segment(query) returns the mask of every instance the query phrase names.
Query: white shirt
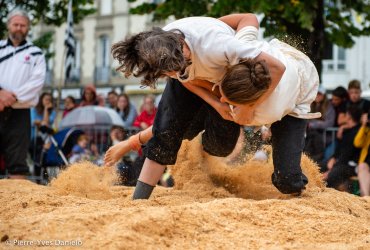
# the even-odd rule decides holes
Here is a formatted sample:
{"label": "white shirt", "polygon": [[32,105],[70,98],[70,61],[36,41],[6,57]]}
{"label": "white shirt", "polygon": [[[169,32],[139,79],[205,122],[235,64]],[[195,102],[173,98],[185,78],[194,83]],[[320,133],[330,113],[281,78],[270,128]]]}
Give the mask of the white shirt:
{"label": "white shirt", "polygon": [[217,19],[208,17],[188,17],[173,22],[162,28],[167,31],[177,29],[181,31],[185,36],[185,41],[191,52],[191,60],[192,64],[187,68],[188,76],[186,79],[182,79],[178,74],[177,78],[179,81],[184,82],[195,79],[200,79],[207,80],[214,83],[219,83],[226,72],[226,66],[237,64],[241,58],[249,57],[254,58],[258,56],[261,52],[259,49],[245,44],[235,38],[235,31],[229,26],[223,22]]}
{"label": "white shirt", "polygon": [[282,77],[277,86],[270,96],[263,102],[256,107],[254,115],[254,120],[250,123],[244,125],[268,125],[281,119],[286,115],[290,115],[298,118],[307,119],[313,119],[321,117],[321,113],[310,113],[310,105],[315,99],[317,94],[319,83],[319,77],[316,69],[312,61],[303,53],[289,45],[278,40],[274,39],[269,42],[257,40],[258,34],[258,29],[252,26],[249,26],[242,29],[236,34],[236,38],[248,44],[248,46],[253,46],[268,54],[273,56],[281,61],[285,65],[286,69]]}
{"label": "white shirt", "polygon": [[12,108],[20,109],[21,108],[29,108],[34,106],[38,103],[39,93],[43,86],[45,78],[46,68],[45,60],[41,50],[30,42],[26,42],[18,47],[13,47],[9,40],[0,40],[0,87],[8,91],[14,92],[18,101],[12,105]]}

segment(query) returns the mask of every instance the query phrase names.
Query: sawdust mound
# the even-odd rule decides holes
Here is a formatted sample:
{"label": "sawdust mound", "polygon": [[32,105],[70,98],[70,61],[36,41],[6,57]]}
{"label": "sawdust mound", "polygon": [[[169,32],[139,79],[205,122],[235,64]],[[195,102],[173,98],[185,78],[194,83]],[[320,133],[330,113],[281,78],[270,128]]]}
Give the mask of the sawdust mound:
{"label": "sawdust mound", "polygon": [[[317,168],[306,156],[302,160],[303,169],[311,182],[301,197],[294,197],[278,193],[271,183],[270,178],[272,171],[271,163],[246,162],[235,166],[227,166],[221,158],[210,157],[202,153],[198,140],[183,144],[177,164],[171,168],[177,185],[172,189],[157,187],[150,200],[131,201],[132,188],[114,185],[116,178],[115,173],[87,162],[72,165],[48,186],[41,186],[25,180],[0,180],[0,225],[1,249],[15,249],[14,240],[32,241],[34,245],[21,249],[33,249],[40,244],[37,240],[51,241],[52,245],[44,249],[53,249],[61,244],[71,244],[76,241],[82,249],[212,249],[351,249],[370,249],[370,199],[358,197],[323,187]],[[77,249],[72,246],[64,246],[63,249]]]}

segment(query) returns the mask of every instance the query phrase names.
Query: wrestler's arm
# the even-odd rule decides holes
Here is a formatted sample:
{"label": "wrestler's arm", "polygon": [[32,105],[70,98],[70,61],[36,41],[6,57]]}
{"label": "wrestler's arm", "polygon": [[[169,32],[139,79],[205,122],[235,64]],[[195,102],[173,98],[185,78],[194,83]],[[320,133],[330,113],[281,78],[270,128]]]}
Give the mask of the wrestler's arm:
{"label": "wrestler's arm", "polygon": [[233,14],[224,16],[219,18],[219,20],[223,21],[225,23],[235,30],[238,31],[244,27],[249,26],[253,26],[259,29],[259,23],[257,18],[256,15],[255,15],[251,13],[246,13],[242,14]]}
{"label": "wrestler's arm", "polygon": [[229,120],[233,121],[231,114],[230,115],[231,110],[228,104],[220,102],[220,96],[218,88],[216,88],[213,92],[211,87],[213,84],[207,81],[195,79],[194,80],[182,83],[187,89],[201,98],[216,110],[225,120]]}

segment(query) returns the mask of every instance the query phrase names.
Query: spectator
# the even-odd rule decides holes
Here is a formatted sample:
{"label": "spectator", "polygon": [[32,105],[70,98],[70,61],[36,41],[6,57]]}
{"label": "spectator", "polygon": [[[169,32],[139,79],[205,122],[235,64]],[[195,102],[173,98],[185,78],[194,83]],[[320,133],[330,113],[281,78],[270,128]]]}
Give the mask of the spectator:
{"label": "spectator", "polygon": [[344,87],[340,86],[336,88],[335,88],[332,93],[332,97],[331,101],[332,105],[334,108],[336,116],[335,121],[334,127],[339,127],[338,122],[344,120],[345,115],[346,111],[346,104],[348,100],[349,99],[347,90]]}
{"label": "spectator", "polygon": [[114,145],[118,144],[119,142],[124,140],[126,136],[126,132],[125,132],[124,128],[123,128],[119,126],[112,126],[111,131],[110,129],[110,134],[111,144]]}
{"label": "spectator", "polygon": [[359,148],[361,148],[361,153],[359,161],[358,170],[358,177],[360,188],[360,192],[362,196],[369,196],[370,194],[370,156],[369,152],[370,138],[370,129],[368,121],[367,116],[363,116],[362,121],[362,125],[356,136],[354,141],[354,145]]}
{"label": "spectator", "polygon": [[[355,106],[361,109],[363,114],[367,114],[369,111],[370,107],[370,103],[369,101],[362,98],[361,97],[361,83],[357,80],[353,80],[349,82],[348,87],[348,91],[349,99],[346,104],[346,112],[351,106]],[[338,117],[338,123],[340,126],[345,125],[346,121],[345,118],[339,119],[341,117]]]}
{"label": "spectator", "polygon": [[91,105],[104,106],[104,100],[100,97],[97,95],[95,87],[91,84],[87,85],[86,85],[82,93],[81,101],[80,106],[86,106]]}
{"label": "spectator", "polygon": [[344,129],[342,138],[339,139],[334,155],[329,160],[327,164],[327,170],[324,174],[324,179],[326,179],[328,187],[335,188],[342,191],[347,191],[348,187],[346,183],[350,177],[356,175],[355,168],[359,159],[360,154],[360,150],[354,146],[354,140],[357,133],[360,127],[360,123],[362,112],[362,110],[355,106],[353,106],[348,109],[346,117],[347,123],[348,126]]}
{"label": "spectator", "polygon": [[0,58],[4,59],[0,62],[0,153],[4,155],[6,168],[11,178],[24,178],[24,175],[29,173],[29,168],[26,161],[28,149],[30,144],[30,133],[31,129],[30,112],[30,108],[36,105],[38,101],[38,95],[44,83],[46,68],[44,56],[42,50],[26,40],[31,23],[26,11],[16,9],[9,13],[7,18],[8,40],[0,40]]}
{"label": "spectator", "polygon": [[[321,86],[320,86],[316,97],[314,101],[311,105],[311,112],[321,112],[321,117],[317,119],[313,119],[308,121],[307,131],[306,136],[306,143],[305,147],[304,152],[308,155],[315,161],[319,163],[324,159],[324,152],[326,145],[324,145],[324,137],[325,129],[334,125],[335,121],[335,111],[331,103],[328,99],[326,95],[326,90]],[[325,142],[330,142],[330,135]]]}
{"label": "spectator", "polygon": [[45,126],[51,128],[54,122],[56,115],[54,108],[53,99],[51,93],[42,93],[36,106],[36,107],[31,109],[31,144],[30,149],[31,157],[34,162],[34,173],[36,176],[40,176],[41,170],[41,155],[44,144],[45,138],[44,134],[40,132],[40,127]]}
{"label": "spectator", "polygon": [[143,111],[139,114],[132,125],[141,129],[145,129],[153,125],[155,116],[157,111],[157,110],[154,104],[156,98],[152,95],[148,95],[144,97],[144,101],[141,110]]}
{"label": "spectator", "polygon": [[135,107],[130,101],[129,96],[125,93],[118,95],[117,107],[116,110],[117,112],[121,117],[124,123],[124,127],[127,128],[128,128],[134,125],[133,124],[137,116],[137,111]]}
{"label": "spectator", "polygon": [[76,101],[74,97],[72,96],[67,96],[64,100],[64,109],[62,117],[63,118],[74,109],[75,109],[77,105],[76,106]]}
{"label": "spectator", "polygon": [[117,108],[118,94],[113,90],[108,93],[108,99],[107,97],[108,103],[107,107],[108,106],[110,108],[115,109]]}
{"label": "spectator", "polygon": [[42,126],[52,127],[56,116],[56,113],[54,109],[54,103],[52,95],[49,93],[43,92],[40,97],[39,101],[35,107],[31,109],[31,141],[34,139],[37,134],[39,128]]}
{"label": "spectator", "polygon": [[99,155],[97,151],[97,148],[93,145],[91,145],[91,151],[89,148],[89,141],[88,137],[84,134],[83,134],[79,136],[77,140],[77,144],[73,146],[72,150],[71,155],[69,158],[69,163],[73,164],[74,163],[85,160],[93,160],[97,159]]}

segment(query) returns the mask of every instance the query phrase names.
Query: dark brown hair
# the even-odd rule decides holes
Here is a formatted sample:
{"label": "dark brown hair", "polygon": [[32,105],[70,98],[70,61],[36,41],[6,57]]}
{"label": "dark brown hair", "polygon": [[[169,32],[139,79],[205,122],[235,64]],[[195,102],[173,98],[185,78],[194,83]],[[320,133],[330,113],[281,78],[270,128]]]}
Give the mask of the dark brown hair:
{"label": "dark brown hair", "polygon": [[221,85],[221,89],[226,98],[233,102],[240,104],[246,104],[255,102],[258,99],[267,91],[271,83],[271,77],[267,65],[264,60],[258,61],[251,59],[244,59],[237,64],[228,68],[226,73],[222,81]]}
{"label": "dark brown hair", "polygon": [[[39,98],[37,105],[35,107],[36,111],[39,115],[43,115],[44,108],[43,101],[43,100],[45,96],[49,96],[51,97],[51,101],[53,105],[54,103],[54,102],[52,94],[47,92],[43,92]],[[51,113],[53,109],[54,108],[50,108],[49,107],[48,112],[50,115]]]}
{"label": "dark brown hair", "polygon": [[351,89],[357,89],[361,90],[361,85],[360,81],[355,79],[356,80],[351,80],[348,84],[348,90]]}
{"label": "dark brown hair", "polygon": [[122,41],[113,44],[111,51],[114,59],[117,59],[120,65],[116,70],[123,72],[126,78],[133,74],[136,77],[143,77],[141,84],[155,88],[155,84],[158,78],[163,77],[165,73],[174,71],[183,73],[190,62],[186,60],[182,51],[184,40],[184,34],[178,30],[165,31],[160,28],[155,27],[150,31],[141,32]]}

